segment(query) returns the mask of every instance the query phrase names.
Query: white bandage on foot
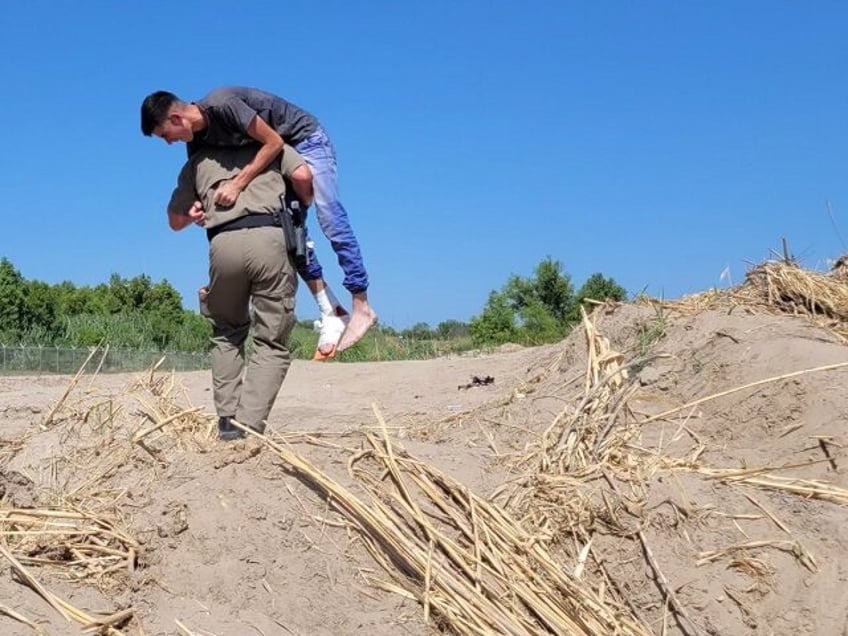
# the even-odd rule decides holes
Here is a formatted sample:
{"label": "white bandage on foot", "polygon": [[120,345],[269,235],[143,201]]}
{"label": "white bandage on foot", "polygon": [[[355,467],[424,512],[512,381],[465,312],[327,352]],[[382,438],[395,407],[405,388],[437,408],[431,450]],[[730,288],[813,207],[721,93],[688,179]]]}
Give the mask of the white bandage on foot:
{"label": "white bandage on foot", "polygon": [[315,354],[315,359],[322,359],[331,357],[335,354],[338,343],[342,335],[346,328],[348,320],[347,316],[341,317],[333,315],[323,315],[321,319],[313,321],[315,331],[319,333],[319,338]]}

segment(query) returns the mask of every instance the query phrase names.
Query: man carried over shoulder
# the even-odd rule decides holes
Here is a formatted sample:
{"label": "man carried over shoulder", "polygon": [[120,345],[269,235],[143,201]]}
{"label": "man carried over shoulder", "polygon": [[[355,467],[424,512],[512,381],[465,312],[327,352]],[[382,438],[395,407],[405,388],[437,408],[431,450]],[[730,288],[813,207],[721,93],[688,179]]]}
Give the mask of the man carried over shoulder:
{"label": "man carried over shoulder", "polygon": [[378,319],[367,298],[368,279],[358,242],[350,224],[347,212],[339,200],[335,151],[329,138],[315,117],[297,106],[275,95],[254,88],[232,87],[217,89],[197,102],[187,103],[167,91],[159,91],[147,96],[142,106],[142,133],[163,138],[168,144],[178,141],[187,142],[189,155],[205,145],[228,147],[257,144],[251,160],[218,189],[215,202],[221,205],[233,205],[256,176],[272,163],[286,144],[294,147],[301,154],[311,170],[314,181],[308,183],[297,173],[292,175],[293,186],[300,200],[308,204],[313,195],[319,224],[332,245],[345,276],[343,284],[352,294],[352,313],[344,330],[332,345],[327,344],[333,337],[329,332],[348,320],[347,314],[326,286],[318,266],[300,268],[299,273],[314,295],[321,311],[322,333],[317,358],[331,357],[336,350],[344,350],[360,340]]}

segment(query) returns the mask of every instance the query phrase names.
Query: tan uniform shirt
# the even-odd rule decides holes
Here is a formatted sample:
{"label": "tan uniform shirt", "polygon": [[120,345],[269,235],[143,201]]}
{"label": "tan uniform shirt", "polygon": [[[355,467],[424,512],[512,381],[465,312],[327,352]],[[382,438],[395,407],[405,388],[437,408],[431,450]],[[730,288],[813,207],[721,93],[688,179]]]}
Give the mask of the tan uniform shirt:
{"label": "tan uniform shirt", "polygon": [[240,194],[234,205],[230,207],[222,207],[214,204],[214,196],[219,184],[236,176],[255,156],[258,149],[256,145],[231,147],[204,146],[193,155],[182,168],[168,206],[168,212],[186,216],[194,201],[201,201],[206,217],[204,228],[210,229],[249,214],[273,214],[282,208],[281,198],[286,190],[283,174],[290,176],[294,170],[305,163],[302,157],[291,146],[286,146],[280,163],[274,162],[252,180]]}

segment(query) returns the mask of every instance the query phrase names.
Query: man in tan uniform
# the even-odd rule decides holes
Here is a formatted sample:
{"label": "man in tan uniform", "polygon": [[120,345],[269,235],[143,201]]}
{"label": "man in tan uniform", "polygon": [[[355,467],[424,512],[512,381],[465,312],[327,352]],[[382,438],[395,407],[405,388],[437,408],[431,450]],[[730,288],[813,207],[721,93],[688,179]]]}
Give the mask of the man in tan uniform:
{"label": "man in tan uniform", "polygon": [[[276,161],[251,181],[232,206],[224,207],[215,203],[216,188],[240,172],[255,156],[256,147],[223,147],[205,146],[192,156],[182,168],[168,207],[169,226],[175,230],[181,230],[193,223],[204,226],[209,240],[209,283],[205,294],[201,293],[201,310],[213,327],[212,371],[215,408],[219,417],[218,432],[220,439],[236,439],[244,433],[232,425],[232,419],[261,433],[290,364],[289,338],[295,322],[295,299],[297,276],[280,222],[281,198],[285,192],[285,181]],[[293,149],[286,148],[282,163],[282,171],[289,174],[305,163]],[[251,327],[251,304],[253,313],[253,352],[245,366],[245,343]]]}

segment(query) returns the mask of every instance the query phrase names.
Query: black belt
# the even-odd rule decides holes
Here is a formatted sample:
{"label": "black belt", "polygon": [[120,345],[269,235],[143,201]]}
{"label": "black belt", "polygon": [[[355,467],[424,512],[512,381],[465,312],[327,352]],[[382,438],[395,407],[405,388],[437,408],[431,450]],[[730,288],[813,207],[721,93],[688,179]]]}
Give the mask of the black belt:
{"label": "black belt", "polygon": [[225,223],[206,230],[209,242],[219,233],[229,231],[241,229],[271,226],[281,227],[276,215],[261,213],[256,213],[240,217]]}

